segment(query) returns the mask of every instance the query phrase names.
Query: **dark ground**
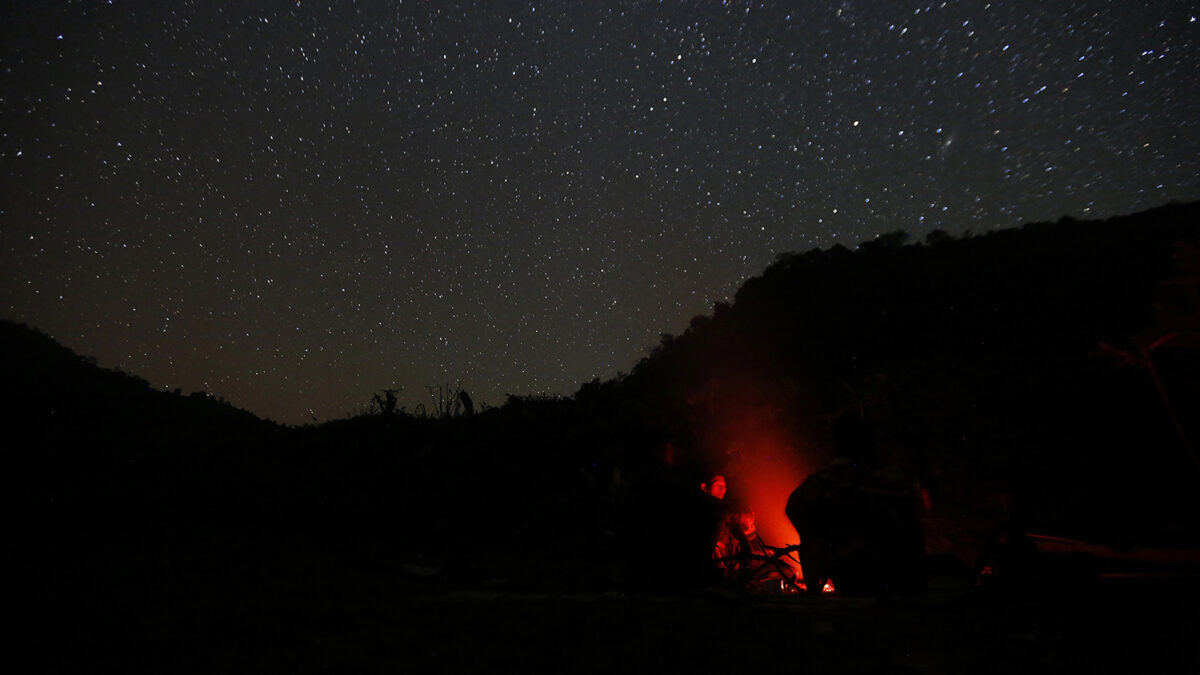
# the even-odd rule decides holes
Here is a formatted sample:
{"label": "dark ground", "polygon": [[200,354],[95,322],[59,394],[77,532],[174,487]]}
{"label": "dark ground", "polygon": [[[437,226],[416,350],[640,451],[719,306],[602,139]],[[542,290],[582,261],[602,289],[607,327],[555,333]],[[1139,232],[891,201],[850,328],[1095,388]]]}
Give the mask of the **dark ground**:
{"label": "dark ground", "polygon": [[118,593],[93,606],[95,617],[58,617],[49,644],[39,650],[27,671],[204,673],[411,672],[620,672],[662,669],[675,672],[963,673],[1096,672],[1200,673],[1200,579],[1062,578],[1019,590],[980,589],[962,572],[930,574],[930,588],[922,595],[890,598],[755,596],[706,589],[672,595],[532,593],[507,590],[503,582],[449,578],[449,573],[418,561],[374,569],[340,569],[281,559],[275,568],[261,567],[240,578],[161,579],[133,594]]}

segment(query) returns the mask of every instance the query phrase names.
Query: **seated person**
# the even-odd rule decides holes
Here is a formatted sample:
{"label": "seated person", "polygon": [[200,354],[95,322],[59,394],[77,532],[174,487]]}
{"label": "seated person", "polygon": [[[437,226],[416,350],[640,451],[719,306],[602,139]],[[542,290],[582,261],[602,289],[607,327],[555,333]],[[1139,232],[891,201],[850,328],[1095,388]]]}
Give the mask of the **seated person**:
{"label": "seated person", "polygon": [[726,583],[738,586],[761,583],[776,584],[781,581],[794,582],[796,574],[793,568],[781,559],[770,560],[776,551],[758,536],[755,513],[747,504],[734,503],[730,506],[714,547],[713,557],[723,572]]}

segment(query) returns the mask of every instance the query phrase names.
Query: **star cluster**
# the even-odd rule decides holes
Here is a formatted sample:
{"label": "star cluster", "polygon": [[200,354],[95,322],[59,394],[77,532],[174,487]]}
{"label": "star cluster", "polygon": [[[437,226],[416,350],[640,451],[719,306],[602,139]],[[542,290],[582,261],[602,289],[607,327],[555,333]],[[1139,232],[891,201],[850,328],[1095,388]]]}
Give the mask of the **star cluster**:
{"label": "star cluster", "polygon": [[380,388],[399,388],[404,405],[427,401],[426,386],[459,383],[478,401],[499,405],[506,394],[571,393],[582,382],[628,370],[666,332],[678,332],[783,252],[859,242],[883,232],[978,231],[1061,217],[1106,217],[1200,196],[1200,25],[1191,2],[736,2],[254,2],[112,2],[5,2],[0,68],[0,313],[43,329],[68,346],[169,389],[204,390],[277,421],[296,423],[354,413]]}

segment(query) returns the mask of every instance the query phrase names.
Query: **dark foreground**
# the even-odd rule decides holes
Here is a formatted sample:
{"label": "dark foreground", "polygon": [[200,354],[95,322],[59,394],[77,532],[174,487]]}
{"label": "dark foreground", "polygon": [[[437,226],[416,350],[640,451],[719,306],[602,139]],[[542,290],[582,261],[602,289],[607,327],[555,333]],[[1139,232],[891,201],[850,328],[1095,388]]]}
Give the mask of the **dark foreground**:
{"label": "dark foreground", "polygon": [[215,582],[200,590],[164,580],[150,597],[114,598],[110,607],[93,607],[94,616],[59,617],[27,671],[206,673],[409,672],[671,672],[992,673],[1063,672],[1197,673],[1200,663],[1200,580],[1143,578],[1069,580],[1038,590],[980,590],[960,575],[932,575],[926,594],[884,599],[746,595],[714,590],[667,595],[606,593],[577,594],[520,592],[447,578],[440,570],[411,564],[351,574],[292,563],[249,584]]}

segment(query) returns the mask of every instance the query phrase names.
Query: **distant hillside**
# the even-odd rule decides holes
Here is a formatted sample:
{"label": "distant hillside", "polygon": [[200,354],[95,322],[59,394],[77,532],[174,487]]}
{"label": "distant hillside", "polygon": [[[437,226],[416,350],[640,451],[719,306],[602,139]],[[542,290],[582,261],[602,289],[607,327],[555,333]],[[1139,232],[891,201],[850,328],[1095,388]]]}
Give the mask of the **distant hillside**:
{"label": "distant hillside", "polygon": [[[939,231],[917,244],[901,231],[861,245],[856,252],[841,247],[780,256],[777,262],[742,286],[731,305],[719,304],[711,316],[697,316],[683,335],[667,337],[620,382],[584,386],[582,397],[610,390],[658,412],[673,434],[683,434],[702,463],[734,465],[745,458],[729,454],[743,437],[767,434],[792,439],[793,451],[827,458],[832,419],[851,413],[865,418],[877,428],[882,449],[949,497],[965,497],[984,481],[1021,494],[1037,517],[1057,521],[1104,520],[1108,524],[1129,516],[1129,502],[1193,492],[1200,482],[1148,370],[1125,357],[1170,335],[1152,354],[1169,400],[1192,442],[1200,435],[1197,278],[1200,241],[1200,204],[1173,205],[1105,221],[1062,220],[956,239]],[[1168,519],[1180,501],[1168,499],[1145,508]]]}
{"label": "distant hillside", "polygon": [[[697,487],[704,474],[718,469],[729,477],[729,502],[742,498],[756,510],[762,538],[776,544],[786,494],[833,453],[834,420],[857,418],[874,431],[885,459],[914,476],[930,494],[932,508],[922,512],[927,545],[971,563],[1005,518],[1026,531],[1088,537],[1127,550],[1135,544],[1197,542],[1200,483],[1165,404],[1169,401],[1184,432],[1196,438],[1200,396],[1199,206],[1193,203],[1100,222],[1064,221],[957,239],[938,234],[913,244],[900,232],[859,247],[785,255],[710,315],[697,317],[681,336],[669,336],[628,375],[583,385],[573,398],[518,397],[479,413],[415,417],[382,405],[359,417],[299,428],[281,428],[205,395],[157,392],[138,377],[97,367],[34,329],[0,321],[0,453],[15,485],[10,547],[17,565],[14,612],[30,632],[54,642],[48,658],[91,664],[102,649],[150,655],[186,671],[235,642],[302,655],[352,631],[379,634],[379,606],[407,597],[396,626],[459,626],[463,599],[531,590],[653,592],[656,606],[669,591],[710,586],[714,507]],[[1011,616],[1023,616],[1036,587],[1024,588]],[[1157,388],[1141,352],[1148,349],[1163,387]],[[438,596],[454,609],[435,614]]]}
{"label": "distant hillside", "polygon": [[[462,579],[502,577],[530,587],[661,587],[681,583],[681,552],[699,542],[697,561],[707,564],[709,530],[686,528],[705,472],[725,471],[733,494],[756,500],[761,531],[774,542],[787,493],[833,454],[833,422],[848,415],[868,422],[886,459],[909,471],[928,489],[936,510],[968,535],[1004,516],[1041,531],[1131,540],[1198,524],[1200,485],[1178,430],[1196,440],[1200,405],[1199,205],[1191,203],[1100,222],[1061,221],[957,239],[937,233],[916,244],[899,232],[860,246],[786,255],[678,336],[668,336],[626,376],[584,384],[572,399],[519,397],[477,414],[422,417],[383,411],[305,428],[282,428],[203,394],[156,392],[141,378],[100,368],[31,328],[0,321],[0,430],[14,475],[24,550],[35,552],[26,572],[51,582],[86,577],[85,563],[134,590],[154,581],[171,590],[182,573],[198,583],[197,599],[227,583],[250,588],[286,567],[303,579],[309,563],[326,570],[433,560]],[[1138,350],[1151,348],[1160,391]]]}
{"label": "distant hillside", "polygon": [[99,441],[150,437],[156,434],[168,434],[174,441],[264,429],[274,425],[203,393],[181,394],[156,391],[143,379],[120,371],[100,368],[92,358],[77,355],[39,330],[0,319],[0,407],[6,420],[5,428],[8,433],[27,437],[32,441],[73,436]]}

